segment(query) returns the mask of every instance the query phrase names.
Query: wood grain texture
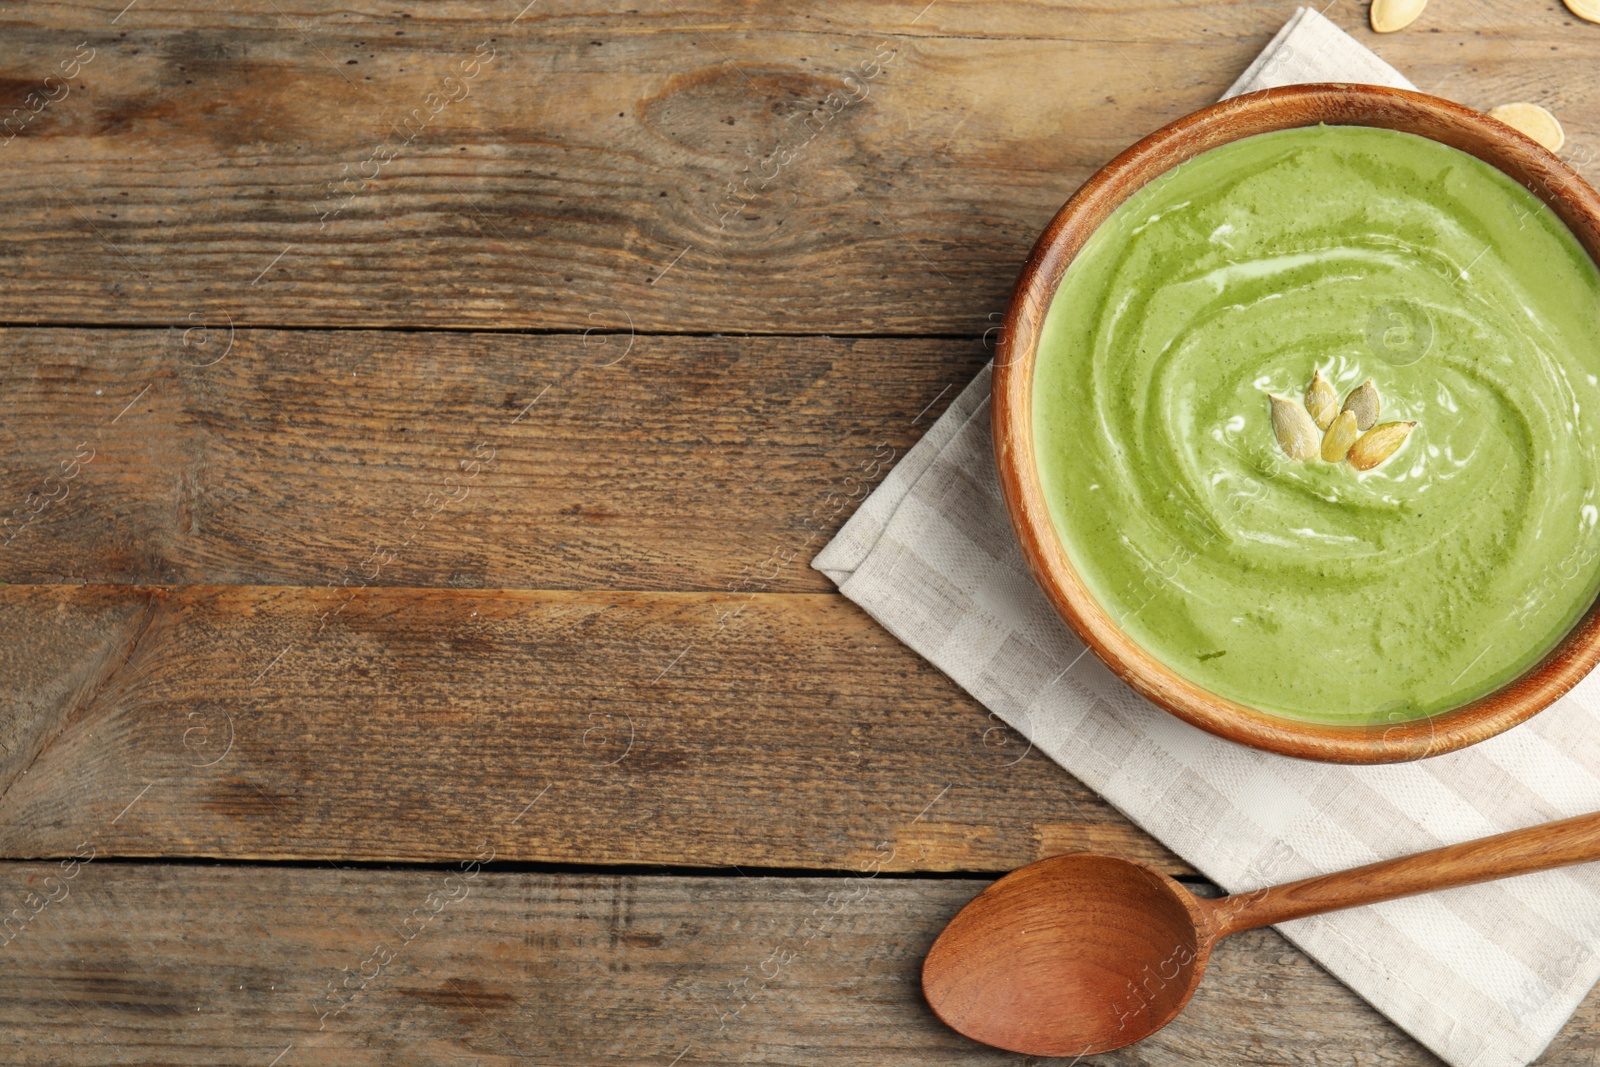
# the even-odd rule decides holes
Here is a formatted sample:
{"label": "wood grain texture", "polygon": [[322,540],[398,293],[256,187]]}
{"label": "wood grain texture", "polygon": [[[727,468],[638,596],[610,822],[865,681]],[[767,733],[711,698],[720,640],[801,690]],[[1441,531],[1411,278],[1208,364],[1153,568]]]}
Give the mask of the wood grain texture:
{"label": "wood grain texture", "polygon": [[357,579],[390,586],[827,592],[833,585],[808,562],[983,364],[988,355],[979,341],[468,334],[326,331],[235,331],[14,329],[1,332],[0,573],[13,582],[329,585]]}
{"label": "wood grain texture", "polygon": [[[721,1064],[968,1065],[1043,1063],[985,1049],[940,1026],[920,999],[917,970],[936,932],[984,883],[932,879],[688,878],[410,871],[121,865],[98,860],[74,867],[67,882],[59,864],[0,865],[0,900],[32,916],[0,951],[0,1034],[14,1065],[184,1064],[277,1066],[476,1063],[614,1067]],[[1211,974],[1181,1018],[1150,1041],[1083,1063],[1137,1067],[1197,1062],[1436,1067],[1435,1059],[1269,930],[1232,937],[1214,956]],[[1568,1067],[1593,1062],[1600,1005],[1592,995],[1540,1064]],[[34,913],[28,893],[58,898]]]}
{"label": "wood grain texture", "polygon": [[[1211,901],[1202,901],[1182,884],[1149,867],[1090,852],[1075,852],[1030,864],[993,883],[953,917],[926,954],[921,983],[928,1005],[943,1023],[978,1042],[1033,1056],[1070,1058],[1117,1050],[1155,1034],[1179,1015],[1199,985],[1216,939],[1209,927]],[[1159,976],[1155,982],[1141,986],[1141,976]]]}
{"label": "wood grain texture", "polygon": [[1235,932],[1368,904],[1600,860],[1600,813],[1588,813],[1405,856],[1252,891],[1201,906],[1208,937],[1219,938]]}
{"label": "wood grain texture", "polygon": [[0,854],[12,857],[68,856],[85,840],[103,855],[382,860],[460,859],[491,837],[505,860],[851,869],[1001,871],[1066,847],[1126,852],[1179,872],[1185,867],[839,596],[189,587],[168,590],[59,585],[0,587],[0,631],[14,636],[0,674],[0,706],[23,711],[6,736],[12,755],[0,787]]}
{"label": "wood grain texture", "polygon": [[[1139,136],[1218,97],[1293,11],[1286,3],[1047,5],[964,0],[766,6],[719,0],[625,10],[579,3],[432,4],[417,9],[320,1],[171,6],[113,2],[36,4],[6,15],[0,103],[20,108],[0,155],[0,252],[9,266],[0,320],[189,325],[189,316],[264,325],[473,325],[709,331],[981,334],[992,322],[1035,235],[1078,183]],[[1600,118],[1600,37],[1556,3],[1485,0],[1380,39],[1367,28],[1365,4],[1334,3],[1326,13],[1425,89],[1482,109],[1517,99],[1545,104],[1569,131],[1568,156],[1595,178]],[[82,42],[93,54],[66,83],[59,76]]]}

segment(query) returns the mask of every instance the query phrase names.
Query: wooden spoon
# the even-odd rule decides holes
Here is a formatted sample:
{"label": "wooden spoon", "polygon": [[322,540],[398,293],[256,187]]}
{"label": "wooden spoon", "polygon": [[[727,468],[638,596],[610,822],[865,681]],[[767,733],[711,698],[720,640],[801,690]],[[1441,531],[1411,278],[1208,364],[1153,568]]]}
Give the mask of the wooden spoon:
{"label": "wooden spoon", "polygon": [[1173,1020],[1193,995],[1217,940],[1236,932],[1346,908],[1600,859],[1600,812],[1219,899],[1199,899],[1173,879],[1143,864],[1084,851],[1041,860],[1005,876],[982,892],[953,918],[930,949],[923,968],[923,991],[931,1007],[948,1026],[975,1040],[1015,1052],[1048,1057],[1083,1056],[1117,1049],[1147,1037]]}

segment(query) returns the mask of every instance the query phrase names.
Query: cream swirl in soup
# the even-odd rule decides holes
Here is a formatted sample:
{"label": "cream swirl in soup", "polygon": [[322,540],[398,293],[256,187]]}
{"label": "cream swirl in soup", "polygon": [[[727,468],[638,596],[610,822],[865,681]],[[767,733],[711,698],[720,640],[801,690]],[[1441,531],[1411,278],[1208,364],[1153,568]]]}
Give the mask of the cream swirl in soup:
{"label": "cream swirl in soup", "polygon": [[[1457,706],[1492,691],[1538,662],[1594,601],[1600,576],[1600,272],[1573,235],[1530,191],[1470,155],[1415,135],[1365,127],[1317,127],[1258,135],[1204,153],[1139,190],[1100,227],[1067,271],[1043,325],[1032,398],[1039,472],[1060,537],[1091,590],[1129,635],[1173,669],[1216,693],[1279,715],[1325,722],[1400,722]],[[1296,458],[1275,431],[1269,394],[1292,401],[1325,434],[1306,387],[1320,373],[1338,404],[1370,379],[1379,411],[1351,436],[1402,423],[1363,452],[1390,451],[1364,470],[1351,459]]]}

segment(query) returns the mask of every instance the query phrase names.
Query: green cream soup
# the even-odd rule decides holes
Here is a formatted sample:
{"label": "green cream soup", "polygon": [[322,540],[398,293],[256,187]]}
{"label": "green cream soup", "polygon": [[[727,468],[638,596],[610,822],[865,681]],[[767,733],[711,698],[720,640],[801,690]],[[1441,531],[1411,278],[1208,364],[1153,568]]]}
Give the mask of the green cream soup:
{"label": "green cream soup", "polygon": [[[1068,270],[1044,321],[1032,401],[1040,476],[1060,536],[1091,590],[1129,635],[1173,669],[1216,693],[1282,716],[1334,723],[1403,721],[1448,709],[1490,692],[1540,660],[1578,620],[1600,588],[1600,274],[1569,230],[1527,190],[1469,155],[1417,136],[1363,127],[1317,127],[1255,136],[1202,154],[1139,191],[1101,226]],[[1399,449],[1375,467],[1290,457],[1274,432],[1269,393],[1303,406],[1314,371],[1329,382],[1338,401],[1370,378],[1381,402],[1377,423],[1415,422]]]}

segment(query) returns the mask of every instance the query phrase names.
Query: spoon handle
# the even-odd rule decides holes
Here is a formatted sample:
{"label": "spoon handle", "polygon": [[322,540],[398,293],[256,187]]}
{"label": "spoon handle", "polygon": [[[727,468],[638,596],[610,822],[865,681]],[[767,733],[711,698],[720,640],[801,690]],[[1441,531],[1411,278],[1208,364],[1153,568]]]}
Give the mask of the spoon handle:
{"label": "spoon handle", "polygon": [[1600,860],[1600,813],[1591,813],[1347,870],[1204,902],[1215,937],[1299,918],[1434,891],[1582,863]]}

